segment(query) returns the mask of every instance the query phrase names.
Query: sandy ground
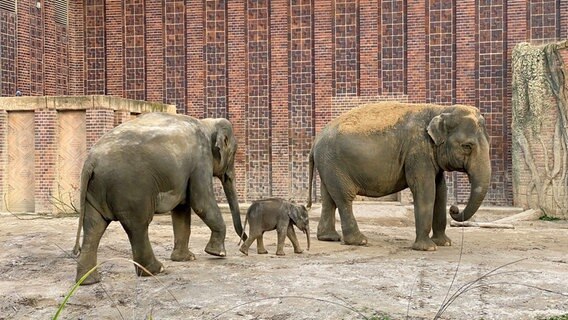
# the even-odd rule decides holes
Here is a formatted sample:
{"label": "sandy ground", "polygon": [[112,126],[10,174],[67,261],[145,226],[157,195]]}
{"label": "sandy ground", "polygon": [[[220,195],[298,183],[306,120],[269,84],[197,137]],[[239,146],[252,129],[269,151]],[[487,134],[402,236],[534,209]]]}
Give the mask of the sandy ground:
{"label": "sandy ground", "polygon": [[[190,262],[174,262],[168,259],[174,244],[170,216],[164,215],[156,216],[150,227],[150,237],[156,256],[165,264],[166,272],[154,278],[137,278],[133,266],[120,258],[130,259],[131,251],[126,235],[118,223],[112,223],[101,242],[98,261],[106,261],[102,266],[102,283],[82,287],[71,297],[59,319],[149,319],[242,319],[434,319],[444,300],[449,298],[461,287],[494,270],[488,277],[472,285],[470,289],[455,299],[443,313],[441,319],[537,319],[568,313],[568,221],[533,221],[516,223],[514,229],[449,228],[448,235],[453,239],[453,247],[441,247],[435,252],[419,252],[409,249],[415,236],[412,212],[405,206],[361,203],[355,208],[361,230],[369,237],[369,245],[365,247],[346,246],[336,242],[319,242],[312,233],[312,249],[301,254],[294,254],[288,239],[284,257],[275,257],[276,240],[274,231],[264,236],[269,255],[257,255],[254,243],[248,257],[238,252],[238,238],[232,229],[228,230],[226,245],[228,257],[223,259],[207,255],[203,250],[211,233],[198,218],[194,218],[190,246],[198,260]],[[73,284],[75,273],[75,260],[71,253],[78,217],[50,218],[26,215],[19,218],[4,213],[0,218],[0,319],[51,319]],[[476,221],[490,221],[518,212],[513,209],[495,209],[484,208],[475,216]],[[311,214],[311,228],[316,231],[319,209],[315,207]],[[299,233],[300,242],[305,249],[305,238]],[[230,216],[224,215],[226,223],[231,227]]]}

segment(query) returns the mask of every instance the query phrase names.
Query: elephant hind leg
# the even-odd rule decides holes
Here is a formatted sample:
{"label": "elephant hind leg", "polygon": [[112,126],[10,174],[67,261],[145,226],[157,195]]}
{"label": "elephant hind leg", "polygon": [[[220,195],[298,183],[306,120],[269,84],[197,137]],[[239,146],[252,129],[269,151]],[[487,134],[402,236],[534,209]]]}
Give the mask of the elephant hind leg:
{"label": "elephant hind leg", "polygon": [[[78,281],[93,268],[97,265],[97,253],[101,238],[102,237],[110,222],[106,220],[87,202],[85,209],[83,228],[84,234],[83,236],[82,247],[77,264],[76,281]],[[81,284],[86,285],[97,283],[100,281],[100,276],[98,270],[94,270]]]}
{"label": "elephant hind leg", "polygon": [[138,266],[135,266],[136,274],[140,276],[149,276],[157,274],[164,270],[163,265],[156,259],[149,240],[148,231],[149,222],[145,223],[138,221],[128,220],[126,221],[121,221],[121,223],[128,236],[132,249],[134,261],[138,263],[152,274],[150,274]]}
{"label": "elephant hind leg", "polygon": [[248,256],[248,250],[249,248],[255,240],[259,241],[258,239],[260,239],[261,242],[262,240],[262,234],[257,236],[258,235],[251,234],[249,231],[249,237],[244,241],[239,250],[240,250],[240,252]]}
{"label": "elephant hind leg", "polygon": [[336,220],[335,217],[336,205],[330,194],[328,192],[326,186],[322,181],[321,188],[321,193],[322,203],[321,216],[318,224],[317,231],[317,236],[318,240],[323,241],[340,241],[341,239],[340,235],[336,230],[335,224]]}
{"label": "elephant hind leg", "polygon": [[355,198],[357,191],[354,185],[351,184],[349,179],[340,177],[339,175],[336,175],[328,179],[327,190],[330,196],[337,207],[340,216],[343,238],[343,242],[348,245],[366,245],[368,241],[366,237],[360,232],[356,219],[354,217],[352,207],[352,203]]}
{"label": "elephant hind leg", "polygon": [[265,248],[263,241],[263,233],[261,233],[261,235],[257,237],[257,254],[267,254],[268,252]]}
{"label": "elephant hind leg", "polygon": [[195,256],[189,249],[189,239],[191,232],[191,214],[189,206],[180,205],[172,210],[171,217],[172,215],[172,223],[174,234],[174,248],[171,254],[171,261],[188,261],[195,260]]}
{"label": "elephant hind leg", "polygon": [[339,202],[338,207],[341,220],[342,231],[343,235],[343,242],[347,245],[367,245],[368,240],[365,235],[360,232],[357,222],[354,217],[352,209],[352,200],[346,200]]}

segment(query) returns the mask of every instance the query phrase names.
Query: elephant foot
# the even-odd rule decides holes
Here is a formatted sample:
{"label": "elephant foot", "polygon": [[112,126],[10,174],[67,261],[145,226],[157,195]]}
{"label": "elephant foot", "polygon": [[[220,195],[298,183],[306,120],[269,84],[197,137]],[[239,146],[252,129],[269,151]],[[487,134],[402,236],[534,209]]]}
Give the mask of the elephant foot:
{"label": "elephant foot", "polygon": [[354,245],[363,246],[367,245],[368,241],[366,237],[361,233],[360,232],[356,232],[356,233],[345,235],[344,233],[344,244],[349,245]]}
{"label": "elephant foot", "polygon": [[427,238],[423,240],[418,240],[412,245],[412,249],[422,251],[436,251],[437,247],[435,243],[429,238]]}
{"label": "elephant foot", "polygon": [[281,256],[285,256],[285,254],[283,250],[279,250],[281,251],[278,251],[277,250],[276,255]]}
{"label": "elephant foot", "polygon": [[257,249],[257,253],[260,254],[266,254],[269,252],[265,249]]}
{"label": "elephant foot", "polygon": [[[83,285],[89,285],[93,284],[98,283],[101,281],[101,277],[98,271],[96,270],[95,270],[80,284]],[[84,276],[86,272],[82,273],[78,271],[76,277],[76,282],[80,282],[78,281]]]}
{"label": "elephant foot", "polygon": [[296,250],[295,248],[294,253],[299,254],[303,253],[303,250],[302,249],[298,249]]}
{"label": "elephant foot", "polygon": [[[140,263],[146,270],[143,269],[137,266],[135,266],[136,274],[139,276],[154,276],[164,271],[164,269],[163,264],[156,260],[150,264],[145,266],[141,263]],[[147,272],[149,271],[150,273]]]}
{"label": "elephant foot", "polygon": [[172,261],[191,261],[196,260],[195,256],[192,252],[187,249],[183,250],[174,250],[171,255],[171,257],[170,257]]}
{"label": "elephant foot", "polygon": [[431,240],[438,246],[452,246],[451,239],[444,234],[441,235],[436,235],[432,236]]}
{"label": "elephant foot", "polygon": [[248,256],[248,248],[246,248],[243,244],[239,249],[240,252],[247,256]]}
{"label": "elephant foot", "polygon": [[226,252],[224,246],[224,244],[214,244],[210,241],[207,245],[204,251],[207,253],[215,256],[224,257],[226,256]]}
{"label": "elephant foot", "polygon": [[341,241],[341,237],[337,231],[333,230],[332,231],[322,232],[318,232],[317,237],[318,240],[323,241]]}

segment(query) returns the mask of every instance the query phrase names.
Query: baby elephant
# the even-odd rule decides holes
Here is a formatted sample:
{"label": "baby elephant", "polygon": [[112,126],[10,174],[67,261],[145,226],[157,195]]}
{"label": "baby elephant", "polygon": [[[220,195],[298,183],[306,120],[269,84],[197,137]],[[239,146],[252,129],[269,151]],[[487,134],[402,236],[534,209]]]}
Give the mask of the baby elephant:
{"label": "baby elephant", "polygon": [[276,198],[271,198],[253,202],[247,212],[243,230],[246,228],[247,221],[250,221],[249,236],[244,242],[240,249],[243,254],[248,255],[248,250],[254,240],[257,240],[257,250],[258,254],[266,254],[267,250],[264,248],[263,239],[263,232],[276,229],[278,238],[276,255],[285,255],[284,250],[284,243],[286,234],[293,244],[295,254],[304,252],[300,247],[293,227],[295,225],[306,234],[307,240],[307,248],[310,248],[309,222],[307,209],[302,205],[297,205],[285,200]]}

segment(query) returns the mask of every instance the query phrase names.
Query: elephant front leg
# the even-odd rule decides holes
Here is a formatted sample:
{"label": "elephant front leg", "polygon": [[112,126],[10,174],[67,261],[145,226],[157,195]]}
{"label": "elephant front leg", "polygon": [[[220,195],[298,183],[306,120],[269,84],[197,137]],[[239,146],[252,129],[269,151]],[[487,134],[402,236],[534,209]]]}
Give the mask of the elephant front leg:
{"label": "elephant front leg", "polygon": [[297,254],[303,253],[303,250],[301,249],[293,227],[290,223],[287,229],[287,235],[291,242],[293,246],[294,250],[295,253],[299,253]]}
{"label": "elephant front leg", "polygon": [[431,239],[436,245],[441,246],[451,246],[451,239],[447,236],[445,232],[447,224],[447,214],[446,210],[447,198],[447,189],[445,180],[444,176],[444,172],[440,172],[436,178],[436,193],[433,212],[433,221],[432,228],[433,234]]}
{"label": "elephant front leg", "polygon": [[226,257],[226,252],[224,244],[226,233],[226,226],[223,219],[215,198],[212,182],[212,172],[207,170],[196,170],[198,171],[191,180],[190,192],[191,206],[195,212],[211,230],[211,236],[209,241],[205,248],[205,252],[212,255]]}
{"label": "elephant front leg", "polygon": [[289,225],[282,225],[277,227],[277,248],[276,255],[283,256],[285,255],[284,249],[285,239],[287,234],[287,230]]}
{"label": "elephant front leg", "polygon": [[171,261],[188,261],[195,260],[195,256],[189,249],[189,239],[191,232],[191,215],[190,208],[186,206],[177,206],[172,212],[172,223],[174,234],[174,248],[171,255]]}
{"label": "elephant front leg", "polygon": [[322,182],[321,188],[322,206],[320,219],[318,223],[317,232],[317,239],[321,241],[340,241],[341,239],[340,234],[336,231],[335,222],[336,222],[335,215],[336,206],[335,203],[328,192],[325,185]]}
{"label": "elephant front leg", "polygon": [[409,185],[413,194],[414,200],[414,212],[415,218],[416,238],[412,247],[414,250],[433,251],[437,249],[436,245],[429,236],[432,227],[434,203],[436,194],[435,176],[423,175],[413,175],[411,180],[407,178],[407,181],[410,181]]}
{"label": "elephant front leg", "polygon": [[[77,262],[76,281],[77,282],[93,268],[97,265],[97,253],[101,237],[103,235],[109,224],[91,205],[87,204],[84,215],[83,230],[84,234],[83,238],[81,251]],[[98,270],[94,270],[81,284],[86,285],[92,284],[100,282],[100,276]]]}

